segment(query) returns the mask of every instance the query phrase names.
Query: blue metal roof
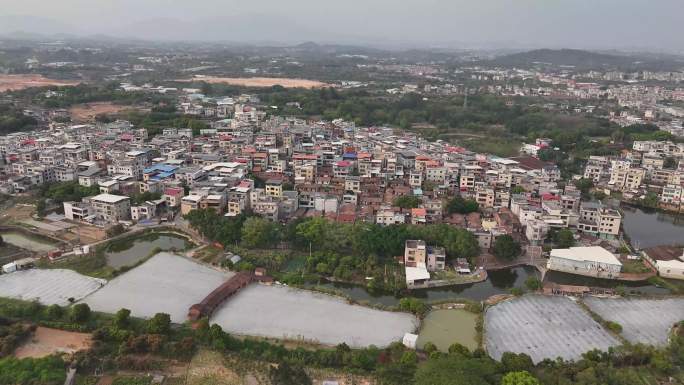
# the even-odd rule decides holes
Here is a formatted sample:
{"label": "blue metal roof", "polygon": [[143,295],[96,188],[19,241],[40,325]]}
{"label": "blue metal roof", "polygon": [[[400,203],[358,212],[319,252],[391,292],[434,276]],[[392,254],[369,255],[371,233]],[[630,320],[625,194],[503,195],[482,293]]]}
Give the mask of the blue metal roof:
{"label": "blue metal roof", "polygon": [[162,172],[167,173],[171,173],[178,169],[179,167],[177,166],[161,163],[157,164],[156,164],[144,169],[144,173]]}

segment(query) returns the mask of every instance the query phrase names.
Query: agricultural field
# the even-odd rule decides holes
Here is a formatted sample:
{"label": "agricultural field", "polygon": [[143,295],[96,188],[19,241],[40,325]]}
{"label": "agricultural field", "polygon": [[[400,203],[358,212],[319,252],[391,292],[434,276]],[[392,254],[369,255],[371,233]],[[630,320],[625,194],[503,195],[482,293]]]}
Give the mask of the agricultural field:
{"label": "agricultural field", "polygon": [[560,357],[566,360],[578,360],[583,353],[595,349],[606,351],[611,347],[620,345],[619,340],[606,330],[575,302],[567,297],[549,297],[537,295],[529,295],[500,303],[488,309],[485,315],[485,345],[490,356],[499,360],[504,352],[524,353],[530,356],[536,364],[545,359],[554,359]]}
{"label": "agricultural field", "polygon": [[70,300],[77,301],[95,292],[108,282],[104,280],[85,276],[71,270],[61,269],[52,269],[48,270],[38,269],[31,269],[8,274],[0,275],[0,296],[28,301],[37,301],[45,305],[55,304],[65,306],[71,304]]}
{"label": "agricultural field", "polygon": [[346,303],[343,299],[325,294],[279,286],[250,285],[221,306],[212,317],[211,322],[221,325],[223,329],[231,333],[320,343],[327,345],[335,345],[343,342],[352,347],[366,347],[372,345],[383,347],[402,339],[406,332],[415,332],[419,321],[412,315],[405,313],[383,311]]}
{"label": "agricultural field", "polygon": [[113,279],[102,289],[84,300],[93,310],[110,313],[114,313],[122,308],[130,309],[134,317],[148,318],[159,312],[169,313],[173,322],[181,323],[186,321],[189,307],[194,304],[199,302],[213,290],[229,278],[231,274],[215,270],[174,254],[163,252],[156,255],[137,267]]}
{"label": "agricultural field", "polygon": [[669,333],[674,325],[684,319],[684,299],[680,298],[660,299],[638,299],[624,298],[614,299],[589,297],[583,301],[591,310],[605,320],[618,323],[622,328],[621,335],[631,343],[642,343],[662,347],[667,345]]}

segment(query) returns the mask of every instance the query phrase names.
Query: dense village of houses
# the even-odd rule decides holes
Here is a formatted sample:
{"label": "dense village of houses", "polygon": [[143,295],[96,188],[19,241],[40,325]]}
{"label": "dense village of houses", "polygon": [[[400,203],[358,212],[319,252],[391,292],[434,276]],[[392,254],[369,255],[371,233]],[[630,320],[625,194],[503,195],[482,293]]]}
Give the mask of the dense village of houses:
{"label": "dense village of houses", "polygon": [[[64,218],[100,226],[156,222],[208,207],[225,216],[236,216],[248,212],[279,222],[318,215],[340,223],[369,222],[381,225],[446,223],[471,230],[485,253],[499,236],[508,234],[525,246],[527,254],[541,256],[541,246],[552,229],[571,228],[586,247],[550,253],[549,268],[581,274],[615,278],[620,271],[615,252],[620,246],[621,215],[617,207],[597,201],[584,201],[573,183],[563,183],[559,168],[536,158],[538,151],[553,144],[543,137],[521,149],[521,156],[506,158],[472,152],[440,141],[430,142],[414,134],[398,133],[394,129],[381,127],[361,128],[343,120],[311,122],[293,118],[268,117],[254,105],[255,98],[245,94],[236,98],[225,98],[218,109],[209,112],[196,109],[190,101],[178,106],[187,113],[196,113],[217,119],[196,137],[191,129],[167,128],[155,137],[125,121],[82,125],[52,124],[48,131],[15,133],[0,138],[0,167],[3,176],[0,193],[18,194],[47,183],[75,181],[84,186],[98,186],[100,193],[77,202],[63,202]],[[626,200],[656,192],[663,208],[682,211],[684,175],[684,143],[635,142],[632,150],[616,158],[592,156],[580,178],[591,179],[595,186],[608,192],[619,192]],[[404,261],[408,286],[419,284],[430,278],[430,272],[446,269],[444,251],[418,240],[407,243]],[[476,201],[481,210],[468,214],[448,213],[444,202],[457,195]],[[668,259],[667,265],[673,276],[684,278],[684,264],[681,255]],[[404,209],[394,206],[396,198],[412,195],[420,200],[418,207]],[[156,193],[159,199],[133,204],[131,196],[147,192]],[[458,272],[471,273],[467,262],[456,261]],[[676,162],[665,167],[669,158]]]}

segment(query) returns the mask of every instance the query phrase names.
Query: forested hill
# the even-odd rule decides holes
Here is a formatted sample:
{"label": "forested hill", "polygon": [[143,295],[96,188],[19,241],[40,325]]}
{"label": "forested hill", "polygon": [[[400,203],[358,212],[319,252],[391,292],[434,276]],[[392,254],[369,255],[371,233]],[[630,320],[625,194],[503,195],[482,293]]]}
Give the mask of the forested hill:
{"label": "forested hill", "polygon": [[572,49],[539,49],[536,50],[512,54],[498,57],[483,63],[484,64],[506,67],[512,67],[529,68],[537,66],[570,66],[580,70],[590,70],[613,69],[626,71],[647,70],[675,70],[684,66],[684,59],[667,55],[652,55],[647,58],[635,55],[611,54]]}

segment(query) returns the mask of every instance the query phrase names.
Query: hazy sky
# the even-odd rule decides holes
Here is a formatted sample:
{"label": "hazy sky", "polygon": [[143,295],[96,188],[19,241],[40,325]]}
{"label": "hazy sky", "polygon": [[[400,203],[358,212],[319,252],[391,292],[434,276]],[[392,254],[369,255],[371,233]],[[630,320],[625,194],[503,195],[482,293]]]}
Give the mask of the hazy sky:
{"label": "hazy sky", "polygon": [[471,46],[484,45],[504,47],[641,48],[684,51],[684,0],[334,0],[189,0],[0,0],[0,34],[18,31],[54,34],[60,32],[84,35],[103,34],[144,39],[302,42],[307,41],[355,43],[405,43],[411,45],[425,44],[432,46]]}

